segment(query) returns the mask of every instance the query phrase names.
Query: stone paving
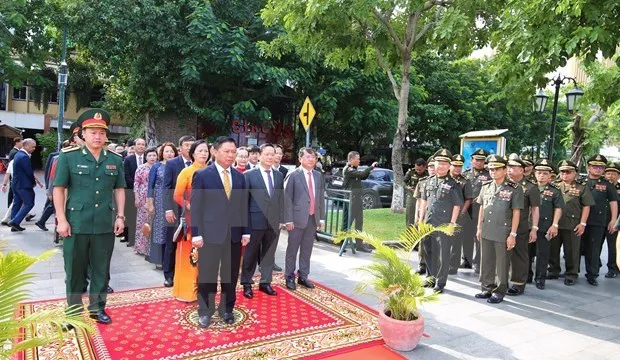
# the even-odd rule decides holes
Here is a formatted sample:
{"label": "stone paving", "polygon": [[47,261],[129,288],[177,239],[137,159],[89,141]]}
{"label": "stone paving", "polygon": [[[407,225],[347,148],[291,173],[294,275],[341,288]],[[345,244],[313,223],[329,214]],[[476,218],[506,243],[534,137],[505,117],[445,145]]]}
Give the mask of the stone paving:
{"label": "stone paving", "polygon": [[[446,289],[439,302],[425,305],[423,312],[426,322],[425,332],[427,336],[414,351],[402,354],[411,359],[620,359],[620,278],[606,279],[601,275],[598,288],[588,285],[582,276],[574,287],[568,288],[559,280],[547,280],[547,288],[541,291],[532,286],[527,287],[525,295],[508,299],[499,305],[491,305],[472,296],[480,290],[477,278],[471,270],[465,270],[454,276],[450,276]],[[377,309],[377,302],[373,297],[356,294],[353,290],[357,283],[364,280],[364,275],[355,269],[370,262],[370,255],[364,254],[338,256],[336,246],[317,241],[313,254],[310,278],[335,289]],[[163,285],[163,275],[123,243],[117,243],[113,255],[111,273],[111,286],[118,291]],[[40,300],[65,297],[63,257],[59,252],[49,260],[37,264],[31,269],[38,275],[29,287],[34,299]],[[41,231],[29,222],[24,233],[13,233],[6,227],[0,228],[0,239],[7,241],[10,248],[21,249],[34,256],[54,247],[52,234]],[[277,263],[283,266],[287,237],[283,230],[277,253]],[[44,199],[43,190],[37,188],[36,213],[41,214]],[[0,211],[6,211],[6,193],[0,196]],[[47,225],[53,229],[53,217]],[[601,259],[607,259],[606,249]]]}

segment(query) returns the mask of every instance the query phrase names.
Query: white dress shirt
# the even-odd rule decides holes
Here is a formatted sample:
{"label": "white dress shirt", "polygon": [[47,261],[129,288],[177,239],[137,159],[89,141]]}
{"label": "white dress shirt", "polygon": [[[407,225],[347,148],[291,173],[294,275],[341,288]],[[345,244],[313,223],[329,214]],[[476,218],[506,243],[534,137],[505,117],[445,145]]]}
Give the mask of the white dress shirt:
{"label": "white dress shirt", "polygon": [[[260,171],[269,196],[271,196],[272,195],[270,191],[269,180],[268,175],[265,168],[261,166],[259,166]],[[274,180],[274,176],[273,174],[275,170],[271,168],[270,170],[271,172],[272,183],[272,187],[275,187]]]}

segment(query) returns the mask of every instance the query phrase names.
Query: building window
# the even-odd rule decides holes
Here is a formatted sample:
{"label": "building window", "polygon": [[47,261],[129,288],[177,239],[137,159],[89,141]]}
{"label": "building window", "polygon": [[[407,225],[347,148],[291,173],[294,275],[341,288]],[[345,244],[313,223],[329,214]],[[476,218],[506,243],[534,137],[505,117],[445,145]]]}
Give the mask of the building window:
{"label": "building window", "polygon": [[57,104],[58,102],[58,92],[56,91],[52,92],[51,91],[49,98],[49,103]]}
{"label": "building window", "polygon": [[18,87],[13,88],[13,92],[12,97],[13,100],[26,100],[27,98],[26,96],[27,92],[27,87],[23,86],[25,87],[21,87],[17,88]]}
{"label": "building window", "polygon": [[6,111],[6,94],[8,87],[9,86],[5,83],[2,83],[0,86],[0,111]]}

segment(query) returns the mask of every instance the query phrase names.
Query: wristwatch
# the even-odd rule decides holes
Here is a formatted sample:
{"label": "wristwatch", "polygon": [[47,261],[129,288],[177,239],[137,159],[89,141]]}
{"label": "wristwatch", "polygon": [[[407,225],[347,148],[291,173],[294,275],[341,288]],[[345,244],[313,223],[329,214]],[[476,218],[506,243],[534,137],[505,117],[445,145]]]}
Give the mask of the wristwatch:
{"label": "wristwatch", "polygon": [[560,227],[559,226],[558,224],[553,224],[552,226],[556,228]]}
{"label": "wristwatch", "polygon": [[579,224],[583,226],[584,226],[584,227],[588,225],[584,222],[583,222]]}
{"label": "wristwatch", "polygon": [[516,237],[517,235],[517,233],[516,232],[512,232],[511,231],[510,236]]}
{"label": "wristwatch", "polygon": [[116,219],[120,219],[124,221],[126,220],[125,216],[118,215],[117,214]]}

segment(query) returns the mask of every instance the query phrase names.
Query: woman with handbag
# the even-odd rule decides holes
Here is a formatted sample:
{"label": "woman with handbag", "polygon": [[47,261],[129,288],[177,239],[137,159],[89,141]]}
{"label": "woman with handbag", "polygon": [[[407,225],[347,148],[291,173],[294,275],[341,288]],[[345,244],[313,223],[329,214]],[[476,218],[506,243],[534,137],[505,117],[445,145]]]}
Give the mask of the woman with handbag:
{"label": "woman with handbag", "polygon": [[184,214],[185,222],[181,221],[182,226],[181,235],[175,238],[177,242],[175,273],[173,291],[173,295],[176,299],[188,302],[192,302],[197,300],[197,286],[198,270],[196,265],[197,257],[193,250],[190,227],[191,222],[190,209],[190,204],[192,185],[192,179],[195,172],[206,167],[209,159],[209,146],[204,140],[200,140],[193,143],[190,149],[189,154],[193,164],[182,170],[177,179],[177,182],[173,197],[175,202],[184,209]]}
{"label": "woman with handbag", "polygon": [[134,186],[135,204],[137,211],[135,241],[135,253],[141,255],[145,255],[148,261],[150,246],[150,236],[145,236],[143,229],[144,225],[148,223],[148,218],[149,216],[146,202],[148,189],[149,175],[150,169],[157,160],[157,155],[156,148],[148,148],[144,154],[146,162],[137,169],[134,180]]}

